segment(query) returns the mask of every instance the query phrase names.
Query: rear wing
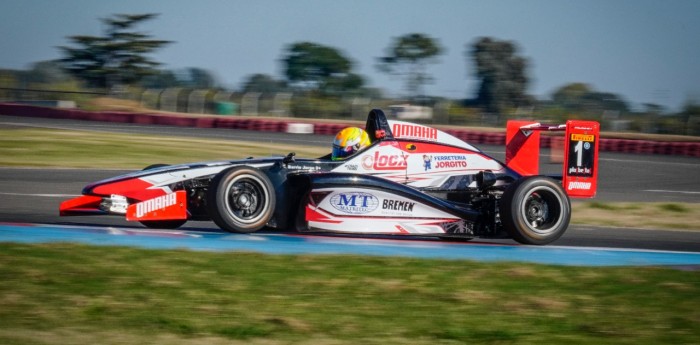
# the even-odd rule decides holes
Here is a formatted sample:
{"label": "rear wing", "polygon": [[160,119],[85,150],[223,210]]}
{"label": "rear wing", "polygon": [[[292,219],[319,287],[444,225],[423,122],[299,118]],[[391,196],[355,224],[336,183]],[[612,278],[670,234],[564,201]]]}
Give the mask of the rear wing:
{"label": "rear wing", "polygon": [[591,198],[595,196],[597,188],[598,164],[598,147],[600,127],[599,123],[594,121],[569,120],[564,125],[545,125],[532,121],[508,121],[506,132],[506,165],[523,176],[538,175],[539,169],[540,131],[565,131],[564,149],[563,176],[562,183],[565,190],[570,197],[581,198]]}

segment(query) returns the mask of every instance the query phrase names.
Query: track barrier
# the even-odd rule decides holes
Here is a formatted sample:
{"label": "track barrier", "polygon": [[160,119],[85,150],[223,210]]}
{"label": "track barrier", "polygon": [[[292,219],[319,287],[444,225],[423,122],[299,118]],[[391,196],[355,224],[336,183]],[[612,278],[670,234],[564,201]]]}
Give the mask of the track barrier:
{"label": "track barrier", "polygon": [[[75,109],[52,108],[29,105],[9,103],[0,103],[0,114],[13,116],[34,117],[138,124],[147,125],[163,125],[187,127],[236,129],[270,132],[281,132],[305,134],[333,135],[350,125],[346,123],[335,123],[311,121],[305,123],[293,122],[287,119],[261,119],[239,118],[153,113],[136,113],[105,111],[94,112]],[[609,138],[600,138],[599,151],[624,153],[674,155],[696,157],[700,157],[700,141],[675,142]],[[505,141],[505,132],[483,132],[472,130],[447,129],[444,131],[469,143],[491,145],[503,145]],[[540,139],[542,147],[550,147],[550,159],[554,162],[559,160],[558,154],[561,138],[544,136]]]}

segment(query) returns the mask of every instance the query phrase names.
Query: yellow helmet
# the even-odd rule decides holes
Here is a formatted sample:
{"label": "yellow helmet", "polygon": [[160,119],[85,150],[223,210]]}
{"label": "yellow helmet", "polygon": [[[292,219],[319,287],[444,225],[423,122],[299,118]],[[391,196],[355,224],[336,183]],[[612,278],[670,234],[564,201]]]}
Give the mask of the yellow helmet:
{"label": "yellow helmet", "polygon": [[333,142],[332,160],[337,160],[345,158],[370,145],[370,141],[367,132],[360,128],[356,127],[349,127],[340,131],[336,136]]}

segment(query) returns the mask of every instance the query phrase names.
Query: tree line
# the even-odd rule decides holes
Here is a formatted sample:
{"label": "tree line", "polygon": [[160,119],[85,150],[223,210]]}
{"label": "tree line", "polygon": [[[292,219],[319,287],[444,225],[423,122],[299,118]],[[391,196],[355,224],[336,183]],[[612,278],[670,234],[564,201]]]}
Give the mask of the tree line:
{"label": "tree line", "polygon": [[[124,85],[154,88],[183,87],[209,89],[220,88],[213,74],[201,68],[192,68],[176,71],[159,69],[160,63],[151,58],[150,54],[174,42],[157,38],[136,29],[144,22],[157,18],[157,14],[116,14],[102,20],[104,33],[98,36],[78,35],[68,37],[70,45],[58,47],[62,55],[60,60],[36,63],[30,71],[18,73],[23,80],[59,83],[65,83],[69,76],[89,88],[107,90]],[[546,112],[588,115],[594,113],[612,116],[634,113],[620,95],[598,91],[584,83],[570,83],[557,89],[549,100],[537,100],[527,93],[530,79],[527,73],[529,61],[519,53],[517,43],[483,36],[465,48],[466,64],[480,83],[476,94],[461,101],[464,106],[497,116],[516,109],[537,106]],[[249,75],[245,80],[240,91],[269,93],[280,92],[302,92],[329,99],[346,96],[381,97],[381,91],[368,87],[364,77],[354,72],[354,62],[339,49],[311,42],[296,42],[284,48],[282,59],[285,80],[262,74]],[[434,81],[428,70],[445,50],[436,39],[420,33],[410,33],[394,39],[388,45],[384,55],[377,58],[377,70],[403,79],[406,92],[411,100],[431,99],[423,94],[423,86]],[[660,115],[664,110],[658,105],[648,104],[642,113]],[[698,107],[690,103],[683,112],[689,122]]]}
{"label": "tree line", "polygon": [[[102,20],[105,32],[100,36],[77,35],[68,37],[73,46],[60,46],[63,56],[58,62],[63,69],[89,86],[102,89],[122,85],[140,84],[146,87],[168,87],[183,81],[175,73],[156,69],[161,64],[149,58],[149,54],[174,42],[152,38],[149,34],[135,30],[139,24],[158,17],[154,14],[118,14]],[[332,96],[353,94],[362,95],[372,94],[373,90],[368,88],[363,77],[353,71],[354,63],[339,49],[311,42],[297,42],[286,47],[282,59],[286,80],[278,80],[263,74],[252,75],[245,81],[243,91],[279,91],[292,89],[316,92],[321,95]],[[525,71],[527,66],[526,59],[517,55],[515,43],[487,38],[482,38],[471,47],[470,55],[476,66],[476,75],[482,82],[473,104],[493,113],[499,113],[510,107],[530,105],[531,100],[526,94],[528,79]],[[377,58],[378,71],[403,78],[407,92],[412,99],[422,96],[422,87],[434,80],[427,71],[429,65],[437,62],[437,57],[444,52],[437,39],[418,33],[412,33],[394,39],[387,48],[386,55]],[[205,70],[191,68],[185,81],[197,87],[211,87],[214,79]]]}

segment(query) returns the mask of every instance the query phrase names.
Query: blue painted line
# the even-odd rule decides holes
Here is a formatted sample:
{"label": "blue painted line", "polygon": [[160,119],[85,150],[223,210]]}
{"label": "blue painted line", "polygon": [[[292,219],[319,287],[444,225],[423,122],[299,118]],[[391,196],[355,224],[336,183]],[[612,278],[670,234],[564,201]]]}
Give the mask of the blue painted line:
{"label": "blue painted line", "polygon": [[341,254],[448,259],[459,259],[481,261],[505,261],[574,266],[675,266],[700,265],[700,253],[579,247],[502,245],[469,243],[449,243],[434,241],[377,239],[259,233],[249,235],[212,232],[155,230],[111,227],[86,227],[31,224],[0,224],[0,242],[33,243],[65,242],[112,246],[129,246],[154,249],[181,249],[209,251],[239,251],[275,254]]}

